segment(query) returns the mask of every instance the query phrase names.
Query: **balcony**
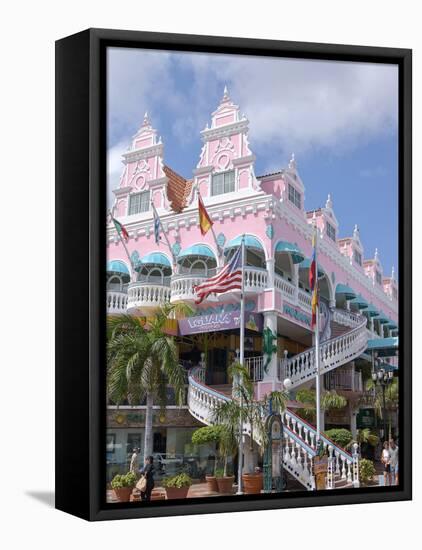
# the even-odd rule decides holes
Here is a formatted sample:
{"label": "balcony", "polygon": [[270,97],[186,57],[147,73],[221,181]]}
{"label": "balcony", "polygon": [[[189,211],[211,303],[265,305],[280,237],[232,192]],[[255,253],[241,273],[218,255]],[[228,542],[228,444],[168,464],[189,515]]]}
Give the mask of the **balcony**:
{"label": "balcony", "polygon": [[125,314],[127,309],[127,294],[126,290],[113,290],[107,289],[106,300],[107,314],[114,315]]}
{"label": "balcony", "polygon": [[[212,275],[200,275],[192,273],[187,273],[185,274],[173,275],[171,283],[171,297],[170,299],[171,303],[181,303],[179,302],[193,303],[197,300],[197,296],[194,291],[194,287],[202,283]],[[210,296],[204,302],[217,300],[215,298]]]}
{"label": "balcony", "polygon": [[159,307],[165,303],[170,301],[170,296],[171,292],[170,287],[170,277],[148,277],[148,280],[140,280],[129,285],[127,299],[127,312],[130,314],[143,314],[147,315],[152,314],[159,309]]}
{"label": "balcony", "polygon": [[335,371],[326,374],[324,380],[325,388],[328,390],[339,390],[344,391],[363,392],[362,372],[341,372]]}

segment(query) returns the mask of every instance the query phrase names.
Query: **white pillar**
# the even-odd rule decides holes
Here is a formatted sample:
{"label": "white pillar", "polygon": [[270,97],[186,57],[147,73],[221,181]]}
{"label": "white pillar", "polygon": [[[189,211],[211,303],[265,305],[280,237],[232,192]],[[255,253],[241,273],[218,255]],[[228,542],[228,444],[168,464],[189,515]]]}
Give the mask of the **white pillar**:
{"label": "white pillar", "polygon": [[[277,378],[277,351],[271,354],[271,358],[267,367],[266,372],[264,371],[263,381],[266,382],[272,381],[276,382]],[[277,314],[273,311],[268,312],[264,312],[264,329],[266,328],[270,329],[273,335],[277,336]],[[264,367],[268,360],[268,356],[264,353]],[[277,339],[273,340],[273,345],[277,346]]]}
{"label": "white pillar", "polygon": [[274,286],[274,277],[275,273],[274,269],[275,265],[275,261],[274,258],[269,258],[271,259],[266,260],[266,267],[268,274],[268,288],[273,288]]}

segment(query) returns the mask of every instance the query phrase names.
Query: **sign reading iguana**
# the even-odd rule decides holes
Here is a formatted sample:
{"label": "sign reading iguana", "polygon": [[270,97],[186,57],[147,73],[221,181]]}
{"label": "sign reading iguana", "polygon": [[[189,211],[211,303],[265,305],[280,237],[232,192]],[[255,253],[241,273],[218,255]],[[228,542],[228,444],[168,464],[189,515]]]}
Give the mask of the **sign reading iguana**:
{"label": "sign reading iguana", "polygon": [[273,333],[273,331],[268,327],[263,328],[263,352],[266,357],[264,365],[264,372],[266,373],[272,357],[273,353],[277,353],[277,346],[273,342],[277,340],[277,334]]}

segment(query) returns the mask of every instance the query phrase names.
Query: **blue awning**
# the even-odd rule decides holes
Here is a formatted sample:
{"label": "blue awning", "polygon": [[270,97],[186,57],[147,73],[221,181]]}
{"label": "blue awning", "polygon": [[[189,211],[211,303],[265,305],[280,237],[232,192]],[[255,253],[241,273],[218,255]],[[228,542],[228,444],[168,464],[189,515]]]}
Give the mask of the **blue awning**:
{"label": "blue awning", "polygon": [[381,311],[377,317],[375,317],[375,320],[379,321],[382,324],[387,324],[389,321],[388,317],[386,317],[384,313]]}
{"label": "blue awning", "polygon": [[367,301],[359,294],[352,300],[351,300],[350,304],[355,305],[360,309],[364,309],[368,308],[369,305]]}
{"label": "blue awning", "polygon": [[163,253],[159,252],[154,252],[144,256],[141,260],[141,264],[144,265],[159,265],[169,267],[171,267],[171,264],[168,258]]}
{"label": "blue awning", "polygon": [[[245,243],[245,247],[259,250],[264,252],[263,247],[259,240],[255,237],[251,235],[244,235]],[[240,235],[228,242],[225,247],[225,253],[231,249],[240,247],[242,242],[243,235]]]}
{"label": "blue awning", "polygon": [[199,244],[195,244],[181,251],[177,257],[177,261],[180,262],[184,258],[190,256],[195,256],[205,258],[210,258],[215,259],[215,256],[213,252],[207,245]]}
{"label": "blue awning", "polygon": [[[311,265],[311,260],[312,259],[306,258],[299,264],[299,269],[310,269]],[[325,273],[321,266],[319,264],[318,266],[318,277],[320,278],[324,276],[326,274]]]}
{"label": "blue awning", "polygon": [[382,369],[387,372],[394,371],[398,370],[398,366],[389,364],[389,363],[384,362],[377,366],[377,370]]}
{"label": "blue awning", "polygon": [[291,257],[294,264],[299,264],[305,260],[305,256],[303,252],[299,248],[297,244],[294,244],[287,241],[279,241],[275,248],[275,253],[290,253]]}
{"label": "blue awning", "polygon": [[390,319],[389,319],[387,324],[387,328],[389,328],[393,330],[396,330],[398,327],[397,323],[394,321]]}
{"label": "blue awning", "polygon": [[371,317],[375,317],[379,315],[379,313],[378,311],[373,304],[370,303],[368,307],[364,312],[365,313],[369,315]]}
{"label": "blue awning", "polygon": [[367,345],[367,351],[381,351],[385,353],[390,351],[394,353],[398,350],[399,344],[399,337],[390,337],[388,338],[380,338],[372,339],[368,340]]}
{"label": "blue awning", "polygon": [[352,300],[356,298],[357,294],[352,288],[347,285],[343,284],[339,283],[341,284],[337,284],[336,290],[335,294],[338,295],[345,296],[343,297],[347,300]]}
{"label": "blue awning", "polygon": [[107,263],[107,272],[110,273],[117,273],[117,274],[130,276],[130,273],[128,268],[124,262],[120,260],[114,260]]}

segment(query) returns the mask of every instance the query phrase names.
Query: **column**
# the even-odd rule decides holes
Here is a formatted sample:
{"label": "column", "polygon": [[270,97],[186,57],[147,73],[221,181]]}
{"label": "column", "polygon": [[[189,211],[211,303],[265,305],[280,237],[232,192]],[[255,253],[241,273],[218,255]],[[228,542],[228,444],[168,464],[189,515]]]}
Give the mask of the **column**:
{"label": "column", "polygon": [[[264,369],[263,378],[263,382],[272,382],[277,380],[277,351],[274,351],[269,358],[269,355],[265,354],[265,343],[264,341],[263,353],[264,368],[269,359],[269,362],[267,366],[266,373]],[[277,314],[273,311],[268,312],[264,312],[264,330],[266,333],[265,329],[269,329],[274,336],[277,336]],[[264,334],[263,338],[269,345],[277,347],[277,339],[272,340]]]}
{"label": "column", "polygon": [[266,267],[268,274],[268,288],[273,288],[274,286],[274,276],[275,272],[274,270],[275,262],[274,258],[269,258],[271,259],[266,260]]}

